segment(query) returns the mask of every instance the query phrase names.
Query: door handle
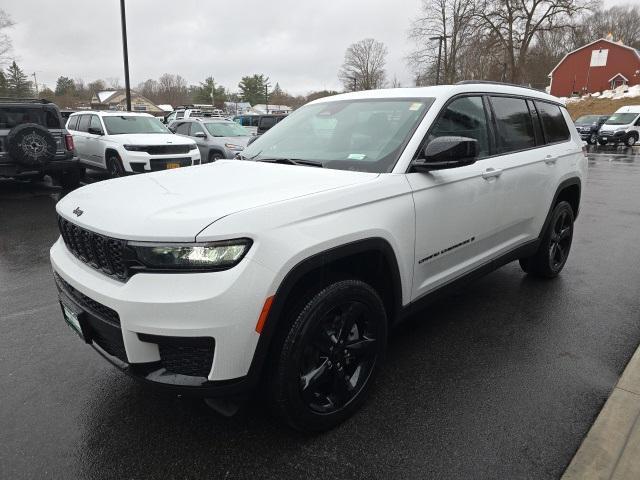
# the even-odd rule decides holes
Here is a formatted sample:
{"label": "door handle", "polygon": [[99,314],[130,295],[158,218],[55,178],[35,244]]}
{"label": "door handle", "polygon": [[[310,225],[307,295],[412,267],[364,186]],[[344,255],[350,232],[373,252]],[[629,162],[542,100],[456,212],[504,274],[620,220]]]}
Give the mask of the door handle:
{"label": "door handle", "polygon": [[556,163],[558,158],[551,155],[547,155],[544,160],[547,165],[552,165]]}
{"label": "door handle", "polygon": [[495,169],[490,167],[485,170],[482,174],[482,178],[486,179],[490,179],[495,177],[499,177],[502,173],[502,169]]}

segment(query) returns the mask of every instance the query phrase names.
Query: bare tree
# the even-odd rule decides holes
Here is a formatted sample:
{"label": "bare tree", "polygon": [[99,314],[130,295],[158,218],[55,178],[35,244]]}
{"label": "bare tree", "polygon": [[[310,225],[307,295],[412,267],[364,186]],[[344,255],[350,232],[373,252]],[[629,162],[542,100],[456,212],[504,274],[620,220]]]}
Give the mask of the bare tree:
{"label": "bare tree", "polygon": [[11,51],[12,47],[12,43],[10,38],[6,32],[8,29],[14,25],[14,23],[9,15],[4,10],[0,9],[0,64],[5,64],[8,60],[7,54]]}
{"label": "bare tree", "polygon": [[179,75],[176,75],[165,73],[158,80],[158,88],[157,101],[160,103],[166,103],[174,106],[186,103],[189,101],[189,95],[186,80]]}
{"label": "bare tree", "polygon": [[548,30],[571,28],[571,18],[591,7],[587,0],[482,0],[474,14],[480,25],[487,35],[494,35],[499,42],[505,55],[505,62],[507,66],[507,78],[516,84],[522,80],[523,69],[530,49],[538,32]]}
{"label": "bare tree", "polygon": [[420,16],[413,22],[409,31],[409,38],[415,42],[416,48],[408,58],[409,63],[418,77],[420,82],[424,84],[434,83],[431,77],[437,67],[439,46],[437,41],[431,39],[435,37],[442,37],[441,67],[441,78],[444,83],[453,83],[461,77],[459,59],[464,49],[474,41],[474,14],[478,0],[422,0]]}
{"label": "bare tree", "polygon": [[345,53],[344,62],[338,73],[338,77],[347,91],[366,90],[381,88],[386,84],[386,73],[385,69],[386,57],[388,51],[386,47],[383,43],[371,38],[367,38],[351,45],[347,49]]}
{"label": "bare tree", "polygon": [[622,41],[624,44],[640,50],[640,5],[618,5],[605,10],[597,9],[590,15],[586,15],[579,19],[573,30],[573,47],[576,48],[599,38],[604,38],[610,33],[615,41]]}
{"label": "bare tree", "polygon": [[117,90],[122,88],[118,77],[107,77],[105,80],[108,88],[113,90]]}

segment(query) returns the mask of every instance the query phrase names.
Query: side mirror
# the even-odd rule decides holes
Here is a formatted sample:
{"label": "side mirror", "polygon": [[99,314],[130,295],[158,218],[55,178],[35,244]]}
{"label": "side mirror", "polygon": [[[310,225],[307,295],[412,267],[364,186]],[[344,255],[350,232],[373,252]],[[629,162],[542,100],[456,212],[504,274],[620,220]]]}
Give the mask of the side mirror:
{"label": "side mirror", "polygon": [[204,132],[196,132],[193,136],[197,138],[206,138],[206,136]]}
{"label": "side mirror", "polygon": [[413,170],[425,172],[435,170],[454,168],[473,164],[478,158],[478,153],[479,149],[477,140],[472,138],[455,136],[444,136],[434,138],[425,146],[418,157],[411,164]]}
{"label": "side mirror", "polygon": [[102,135],[104,134],[102,130],[98,128],[90,127],[88,129],[88,133],[96,135]]}

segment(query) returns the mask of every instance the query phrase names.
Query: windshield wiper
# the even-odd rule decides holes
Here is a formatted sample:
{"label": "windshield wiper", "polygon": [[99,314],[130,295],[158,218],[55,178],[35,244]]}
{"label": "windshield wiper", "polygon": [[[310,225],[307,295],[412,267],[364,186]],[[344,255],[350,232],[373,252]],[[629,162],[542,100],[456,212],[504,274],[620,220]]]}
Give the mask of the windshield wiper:
{"label": "windshield wiper", "polygon": [[317,161],[297,159],[285,158],[262,158],[255,161],[270,163],[286,164],[300,166],[310,166],[323,168],[323,164]]}

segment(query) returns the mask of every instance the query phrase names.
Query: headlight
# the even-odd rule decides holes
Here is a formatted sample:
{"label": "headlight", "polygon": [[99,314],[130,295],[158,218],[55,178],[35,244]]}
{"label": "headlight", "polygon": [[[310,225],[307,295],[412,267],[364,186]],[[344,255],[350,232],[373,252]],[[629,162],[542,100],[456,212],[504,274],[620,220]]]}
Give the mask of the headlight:
{"label": "headlight", "polygon": [[240,151],[244,150],[244,147],[239,145],[229,143],[225,143],[225,147],[226,147],[231,150]]}
{"label": "headlight", "polygon": [[132,145],[123,145],[124,148],[129,151],[146,151],[147,147],[146,146]]}
{"label": "headlight", "polygon": [[156,244],[144,242],[129,242],[128,246],[134,250],[138,261],[145,266],[147,270],[184,270],[189,271],[223,270],[228,269],[238,264],[250,248],[252,240],[245,238],[231,240],[205,243],[182,244],[178,243],[170,244]]}
{"label": "headlight", "polygon": [[196,150],[198,148],[197,144],[194,143],[189,145],[189,150]]}

